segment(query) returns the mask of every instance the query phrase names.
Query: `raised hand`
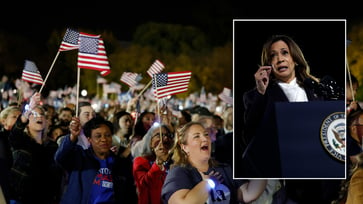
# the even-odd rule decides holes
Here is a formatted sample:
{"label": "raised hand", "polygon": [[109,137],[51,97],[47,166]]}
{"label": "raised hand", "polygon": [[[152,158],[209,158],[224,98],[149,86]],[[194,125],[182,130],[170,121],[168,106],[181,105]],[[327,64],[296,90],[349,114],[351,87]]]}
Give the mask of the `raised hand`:
{"label": "raised hand", "polygon": [[69,128],[71,135],[70,133],[70,138],[73,142],[76,141],[76,140],[80,134],[81,130],[81,125],[80,121],[78,117],[73,117],[71,122],[69,126]]}
{"label": "raised hand", "polygon": [[29,104],[28,103],[25,107],[25,111],[23,112],[21,120],[25,123],[29,118],[29,116],[36,107],[36,106],[40,105],[41,98],[41,94],[37,92],[33,94],[30,99]]}
{"label": "raised hand", "polygon": [[261,66],[257,71],[254,76],[255,78],[257,91],[261,94],[264,95],[269,83],[272,66]]}
{"label": "raised hand", "polygon": [[35,93],[34,93],[30,99],[29,106],[30,110],[33,110],[36,106],[40,105],[41,98],[41,94],[37,92]]}

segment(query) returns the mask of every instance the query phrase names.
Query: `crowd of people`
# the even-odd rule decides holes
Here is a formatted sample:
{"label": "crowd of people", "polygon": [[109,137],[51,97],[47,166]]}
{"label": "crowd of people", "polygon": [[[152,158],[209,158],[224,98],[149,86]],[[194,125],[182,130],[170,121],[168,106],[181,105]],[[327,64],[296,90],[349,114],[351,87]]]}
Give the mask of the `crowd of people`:
{"label": "crowd of people", "polygon": [[[173,110],[167,103],[159,104],[155,102],[143,102],[137,98],[130,100],[126,106],[119,104],[106,107],[96,111],[91,100],[82,100],[77,105],[69,103],[58,108],[51,104],[47,103],[47,99],[34,90],[34,94],[22,104],[8,103],[1,111],[1,173],[0,177],[2,194],[6,203],[114,203],[167,203],[169,198],[163,196],[164,182],[167,176],[173,172],[175,145],[181,143],[177,141],[178,129],[194,122],[199,125],[199,131],[203,131],[198,140],[191,141],[195,149],[194,155],[198,155],[198,150],[214,161],[212,166],[207,166],[207,169],[199,170],[193,165],[188,166],[200,173],[201,187],[205,188],[207,195],[211,186],[205,179],[219,178],[214,182],[225,183],[226,195],[220,196],[214,195],[214,199],[222,199],[228,202],[237,200],[237,194],[228,195],[236,189],[240,189],[238,199],[248,199],[252,199],[248,192],[248,186],[246,181],[241,184],[233,180],[232,169],[232,146],[225,146],[232,144],[233,122],[233,104],[220,103],[224,106],[221,115],[210,111],[207,107],[198,105],[178,111]],[[263,189],[265,182],[257,182],[259,189]],[[229,134],[229,142],[224,142],[223,136]],[[222,165],[224,169],[218,169],[217,163]],[[220,151],[218,162],[215,159]],[[257,198],[258,194],[252,197]]]}
{"label": "crowd of people", "polygon": [[[358,83],[354,76],[350,77],[351,84],[347,84],[347,143],[349,147],[347,153],[347,180],[288,180],[267,178],[279,178],[280,174],[277,164],[279,157],[276,151],[276,138],[268,134],[269,158],[266,158],[266,151],[261,151],[262,146],[254,145],[258,138],[266,137],[264,125],[273,123],[272,105],[277,101],[296,102],[304,102],[327,99],[316,94],[314,89],[303,85],[307,78],[319,84],[319,79],[310,74],[310,68],[297,44],[289,36],[273,36],[264,46],[261,59],[263,65],[255,73],[256,88],[243,94],[243,102],[245,106],[243,134],[233,132],[233,104],[221,102],[217,112],[216,104],[212,105],[205,101],[179,109],[180,102],[150,100],[137,96],[124,103],[109,103],[96,109],[92,100],[82,100],[75,104],[64,101],[61,107],[56,106],[35,90],[23,104],[2,102],[0,142],[0,184],[2,197],[5,203],[18,204],[37,203],[41,204],[96,203],[137,203],[141,204],[180,203],[274,203],[282,204],[318,203],[361,203],[363,156],[362,150],[363,112],[355,98]],[[235,152],[233,147],[234,133],[237,138],[242,137],[248,146],[243,153],[241,170],[246,179],[234,178],[233,169]],[[263,162],[268,164],[265,170],[255,162]],[[256,151],[260,152],[261,158],[254,158]]]}

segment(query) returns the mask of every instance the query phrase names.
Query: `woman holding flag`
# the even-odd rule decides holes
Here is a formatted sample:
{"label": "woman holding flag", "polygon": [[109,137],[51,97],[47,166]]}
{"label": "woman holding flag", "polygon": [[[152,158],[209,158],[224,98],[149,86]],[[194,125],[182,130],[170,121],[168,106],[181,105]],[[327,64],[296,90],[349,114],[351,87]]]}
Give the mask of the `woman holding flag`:
{"label": "woman holding flag", "polygon": [[55,163],[53,157],[58,147],[56,143],[49,140],[46,134],[46,124],[45,111],[40,104],[40,93],[35,93],[31,98],[29,104],[25,108],[22,114],[17,119],[10,133],[9,140],[13,150],[13,165],[10,173],[11,197],[12,203],[23,203],[21,204],[32,203],[47,204],[58,201],[59,196],[62,171]]}
{"label": "woman holding flag", "polygon": [[169,169],[171,161],[169,152],[172,147],[173,143],[173,134],[166,125],[160,125],[156,122],[149,130],[142,140],[144,140],[141,155],[135,158],[133,164],[133,175],[136,183],[138,195],[138,204],[162,204],[161,195],[162,186]]}

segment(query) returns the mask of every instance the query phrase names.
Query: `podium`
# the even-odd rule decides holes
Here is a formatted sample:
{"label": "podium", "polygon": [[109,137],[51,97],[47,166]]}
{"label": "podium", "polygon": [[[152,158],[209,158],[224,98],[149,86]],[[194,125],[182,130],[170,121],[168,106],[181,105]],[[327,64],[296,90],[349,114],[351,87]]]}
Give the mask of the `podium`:
{"label": "podium", "polygon": [[275,114],[279,149],[281,165],[281,178],[321,178],[344,179],[346,174],[345,157],[345,127],[345,101],[313,101],[311,102],[303,102],[291,103],[283,102],[275,103]]}
{"label": "podium", "polygon": [[345,152],[345,101],[311,101],[309,102],[277,102],[273,104],[270,110],[263,119],[263,127],[258,128],[256,134],[247,147],[242,157],[241,164],[242,173],[237,177],[242,178],[294,179],[345,179],[346,175]]}

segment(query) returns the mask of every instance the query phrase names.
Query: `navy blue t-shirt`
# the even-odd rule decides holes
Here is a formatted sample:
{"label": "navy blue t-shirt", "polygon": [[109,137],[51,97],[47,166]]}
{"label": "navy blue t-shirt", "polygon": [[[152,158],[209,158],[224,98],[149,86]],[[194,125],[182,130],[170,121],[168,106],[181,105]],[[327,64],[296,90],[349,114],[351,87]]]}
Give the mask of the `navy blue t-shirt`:
{"label": "navy blue t-shirt", "polygon": [[91,191],[90,196],[89,204],[104,203],[110,203],[108,204],[114,203],[114,197],[113,184],[111,168],[113,164],[113,159],[112,157],[108,157],[107,159],[102,160],[98,158],[96,158],[100,163],[100,168],[97,173],[93,182]]}
{"label": "navy blue t-shirt", "polygon": [[[231,204],[238,203],[237,198],[237,189],[246,181],[240,180],[234,180],[233,178],[231,166],[223,164],[223,165],[209,169],[207,174],[213,170],[219,172],[222,176],[224,181],[213,189],[210,190],[207,202],[205,203],[209,204]],[[168,201],[172,194],[177,191],[183,189],[191,189],[200,182],[202,181],[202,177],[196,168],[192,167],[184,167],[176,166],[170,170],[167,176],[162,189],[162,199],[164,203],[168,203]]]}

